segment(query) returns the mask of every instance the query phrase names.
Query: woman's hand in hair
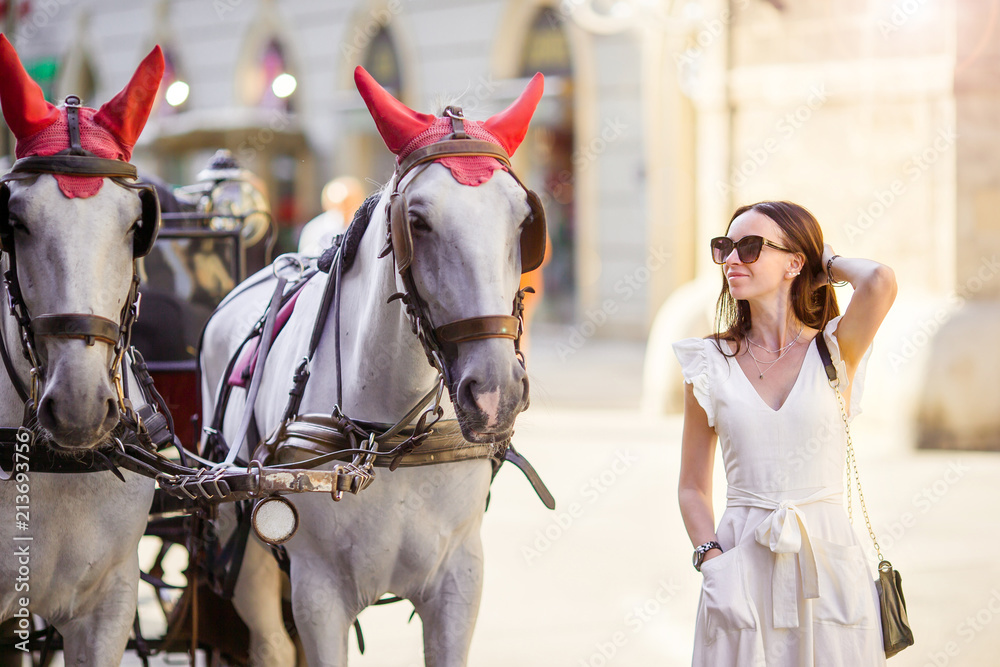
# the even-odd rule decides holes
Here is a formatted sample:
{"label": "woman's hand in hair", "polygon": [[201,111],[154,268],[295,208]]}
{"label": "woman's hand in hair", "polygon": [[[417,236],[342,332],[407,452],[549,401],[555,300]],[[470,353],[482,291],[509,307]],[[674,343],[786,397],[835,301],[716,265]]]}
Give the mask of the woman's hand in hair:
{"label": "woman's hand in hair", "polygon": [[[837,256],[829,266],[833,281],[848,281],[854,289],[854,293],[837,329],[836,335],[842,356],[847,365],[848,374],[851,378],[895,299],[897,288],[894,272],[888,267],[872,260]],[[829,261],[835,254],[827,243],[823,255],[824,274]]]}
{"label": "woman's hand in hair", "polygon": [[830,284],[828,274],[826,270],[827,263],[831,257],[835,254],[831,245],[828,243],[824,245],[824,250],[822,254],[820,265],[820,270],[813,276],[813,280],[811,286],[813,292],[826,285]]}

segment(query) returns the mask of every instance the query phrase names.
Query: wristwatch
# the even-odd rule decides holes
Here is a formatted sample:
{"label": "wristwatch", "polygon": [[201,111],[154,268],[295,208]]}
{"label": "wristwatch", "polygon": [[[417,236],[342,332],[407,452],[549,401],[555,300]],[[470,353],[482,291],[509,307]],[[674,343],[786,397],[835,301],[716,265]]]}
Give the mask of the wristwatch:
{"label": "wristwatch", "polygon": [[709,541],[695,548],[693,556],[693,564],[696,570],[700,572],[706,553],[712,549],[718,549],[722,551],[721,545],[715,541]]}

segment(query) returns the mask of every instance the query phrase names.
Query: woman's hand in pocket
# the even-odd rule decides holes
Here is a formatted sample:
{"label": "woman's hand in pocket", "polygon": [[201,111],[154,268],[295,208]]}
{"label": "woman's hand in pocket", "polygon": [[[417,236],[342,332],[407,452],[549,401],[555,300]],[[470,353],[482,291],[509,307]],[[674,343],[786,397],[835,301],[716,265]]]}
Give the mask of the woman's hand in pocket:
{"label": "woman's hand in pocket", "polygon": [[712,549],[705,553],[702,563],[703,564],[717,557],[722,555],[723,552],[719,549]]}

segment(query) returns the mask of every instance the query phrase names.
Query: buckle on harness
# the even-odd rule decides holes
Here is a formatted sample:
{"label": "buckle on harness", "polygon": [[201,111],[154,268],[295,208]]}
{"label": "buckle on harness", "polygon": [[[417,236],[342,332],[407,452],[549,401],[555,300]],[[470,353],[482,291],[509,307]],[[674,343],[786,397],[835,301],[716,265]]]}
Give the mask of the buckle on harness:
{"label": "buckle on harness", "polygon": [[39,384],[39,375],[37,367],[33,367],[30,371],[30,398],[31,404],[37,406],[38,402]]}

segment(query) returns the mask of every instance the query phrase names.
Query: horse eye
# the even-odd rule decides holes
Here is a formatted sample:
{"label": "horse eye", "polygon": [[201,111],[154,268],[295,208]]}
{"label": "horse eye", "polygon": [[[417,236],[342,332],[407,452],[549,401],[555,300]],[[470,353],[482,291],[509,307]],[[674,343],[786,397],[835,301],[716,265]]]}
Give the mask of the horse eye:
{"label": "horse eye", "polygon": [[26,234],[30,234],[30,232],[25,224],[18,218],[12,215],[9,218],[9,225],[11,229],[17,231],[22,232]]}
{"label": "horse eye", "polygon": [[430,232],[432,228],[425,218],[418,214],[410,213],[410,222],[413,230],[421,232]]}

